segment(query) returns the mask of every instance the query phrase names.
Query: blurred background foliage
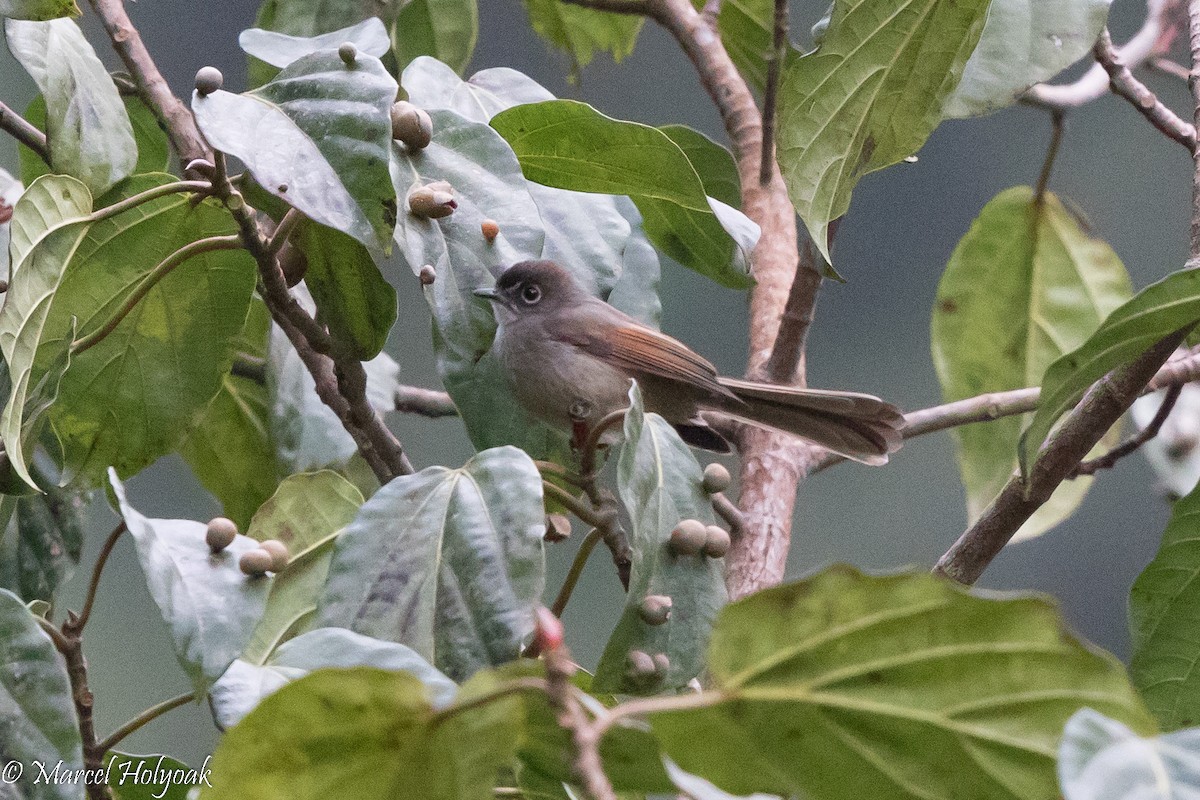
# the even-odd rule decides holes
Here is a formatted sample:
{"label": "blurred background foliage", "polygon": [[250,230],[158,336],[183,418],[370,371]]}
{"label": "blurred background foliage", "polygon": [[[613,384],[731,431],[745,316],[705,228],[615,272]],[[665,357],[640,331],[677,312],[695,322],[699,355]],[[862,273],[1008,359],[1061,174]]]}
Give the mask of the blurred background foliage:
{"label": "blurred background foliage", "polygon": [[[1051,129],[1044,111],[1018,106],[987,118],[942,123],[914,164],[902,164],[863,180],[838,238],[836,260],[847,284],[824,284],[808,354],[810,384],[875,392],[910,410],[939,403],[941,395],[930,357],[929,320],[939,278],[957,241],[988,200],[1007,187],[1035,182]],[[951,437],[940,433],[911,443],[883,470],[847,464],[813,478],[802,489],[787,575],[793,578],[840,560],[873,570],[931,565],[961,532],[967,520]],[[1151,128],[1125,103],[1109,96],[1071,114],[1051,187],[1079,210],[1125,262],[1137,289],[1184,265],[1191,166],[1180,147]],[[1127,659],[1126,607],[1129,585],[1155,551],[1170,510],[1144,459],[1135,456],[1101,477],[1076,514],[1045,537],[1006,549],[980,583],[991,588],[1038,590],[1056,596],[1077,632]],[[536,37],[518,0],[480,0],[480,40],[468,71],[504,65],[527,73],[560,97],[584,100],[611,116],[659,125],[684,122],[724,142],[720,121],[685,56],[665,33],[648,23],[634,53],[618,64],[601,55],[571,81],[572,64]],[[154,702],[188,689],[160,619],[143,586],[130,542],[124,541],[107,568],[86,645],[99,730],[106,732]],[[222,68],[228,90],[245,88],[246,65],[236,35],[254,23],[258,4],[236,0],[155,0],[129,4],[129,13],[177,94],[189,95],[196,68],[209,64]],[[704,353],[725,373],[740,373],[746,361],[746,296],[665,263],[662,290],[664,329]],[[612,565],[603,555],[593,558],[565,618],[570,646],[583,665],[593,667],[622,607]],[[387,349],[401,364],[404,383],[437,387],[429,334],[429,310],[410,271],[392,263],[384,271],[399,289],[400,315]],[[177,457],[169,457],[129,482],[130,499],[148,516],[205,520],[220,510]],[[189,706],[157,721],[127,740],[130,752],[164,752],[199,765],[218,737],[206,707]],[[472,452],[459,420],[395,417],[392,423],[417,466],[462,464]],[[90,564],[115,518],[99,502],[89,526],[82,566],[63,594],[63,607],[79,607]],[[0,100],[23,110],[36,92],[19,64],[0,51]],[[1137,28],[1145,12],[1143,0],[1115,0],[1109,25],[1119,43]],[[792,28],[801,44],[826,7],[825,0],[794,0]],[[1188,107],[1184,82],[1150,74],[1146,81],[1169,106]],[[549,547],[548,592],[556,591],[576,545],[569,542]],[[107,64],[118,67],[92,14],[84,13],[83,27]],[[16,171],[16,146],[6,137],[0,141],[0,165]]]}

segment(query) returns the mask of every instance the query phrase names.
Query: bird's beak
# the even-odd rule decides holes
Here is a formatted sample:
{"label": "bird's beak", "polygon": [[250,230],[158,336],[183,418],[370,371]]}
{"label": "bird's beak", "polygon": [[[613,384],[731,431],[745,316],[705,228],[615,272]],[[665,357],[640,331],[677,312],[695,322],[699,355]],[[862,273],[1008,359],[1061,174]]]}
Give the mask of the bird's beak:
{"label": "bird's beak", "polygon": [[474,290],[473,294],[478,297],[484,298],[490,301],[495,301],[499,299],[499,295],[494,288],[479,288]]}

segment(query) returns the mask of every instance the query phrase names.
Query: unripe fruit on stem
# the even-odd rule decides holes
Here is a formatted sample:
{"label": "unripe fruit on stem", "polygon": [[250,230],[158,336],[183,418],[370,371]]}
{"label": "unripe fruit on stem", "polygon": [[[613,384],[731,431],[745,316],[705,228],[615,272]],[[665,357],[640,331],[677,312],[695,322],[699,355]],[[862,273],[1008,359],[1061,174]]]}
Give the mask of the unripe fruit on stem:
{"label": "unripe fruit on stem", "polygon": [[358,51],[355,45],[350,42],[345,42],[338,48],[338,54],[342,61],[348,66],[352,66],[356,60]]}
{"label": "unripe fruit on stem", "polygon": [[254,548],[243,553],[239,560],[239,568],[244,574],[254,577],[262,576],[272,567],[273,561],[272,554],[261,548]]}
{"label": "unripe fruit on stem", "polygon": [[646,652],[639,650],[632,650],[627,657],[626,666],[626,676],[633,683],[643,685],[651,683],[658,677],[656,665],[653,658]]}
{"label": "unripe fruit on stem", "polygon": [[285,242],[280,249],[278,255],[279,264],[284,276],[286,284],[289,288],[296,286],[304,277],[308,268],[307,256],[299,249],[295,247],[289,242]]}
{"label": "unripe fruit on stem", "polygon": [[195,88],[198,94],[203,97],[222,88],[223,84],[223,75],[220,70],[212,66],[206,66],[197,71],[195,78]]}
{"label": "unripe fruit on stem", "polygon": [[272,557],[272,564],[270,568],[271,572],[280,572],[287,566],[290,556],[287,546],[280,540],[271,539],[260,542],[260,548],[268,552]]}
{"label": "unripe fruit on stem", "polygon": [[559,649],[564,645],[564,629],[560,619],[545,607],[539,607],[535,613],[534,645],[538,651],[543,653]]}
{"label": "unripe fruit on stem", "polygon": [[670,618],[673,602],[669,596],[661,595],[651,595],[643,599],[639,608],[639,615],[646,624],[655,626],[665,624]]}
{"label": "unripe fruit on stem", "polygon": [[724,556],[729,550],[731,543],[731,539],[729,533],[718,526],[713,525],[706,528],[706,540],[703,546],[703,551],[705,555],[713,558],[719,558]]}
{"label": "unripe fruit on stem", "polygon": [[392,138],[405,144],[410,151],[421,150],[430,144],[432,135],[432,119],[426,111],[415,106],[410,102],[401,100],[394,103],[391,108],[390,115],[392,126]]}
{"label": "unripe fruit on stem", "polygon": [[432,285],[436,279],[436,270],[432,265],[426,264],[421,269],[418,276],[420,283],[424,286]]}
{"label": "unripe fruit on stem", "polygon": [[656,669],[656,673],[661,677],[665,677],[670,667],[669,657],[664,653],[655,653],[653,657],[653,661]]}
{"label": "unripe fruit on stem", "polygon": [[500,229],[497,222],[489,218],[482,221],[481,226],[481,232],[487,242],[491,243],[495,241]]}
{"label": "unripe fruit on stem", "polygon": [[230,519],[223,517],[215,517],[209,521],[206,531],[206,542],[213,553],[220,552],[230,545],[235,539],[238,533],[237,525]]}
{"label": "unripe fruit on stem", "polygon": [[700,520],[686,519],[680,522],[671,533],[669,546],[674,554],[681,556],[695,555],[701,552],[707,541],[707,535],[704,524]]}
{"label": "unripe fruit on stem", "polygon": [[730,486],[732,479],[728,469],[719,463],[712,463],[704,467],[702,487],[705,492],[709,494],[713,494],[724,491]]}
{"label": "unripe fruit on stem", "polygon": [[416,216],[432,219],[442,218],[451,215],[457,207],[457,203],[454,197],[452,185],[444,181],[439,181],[415,188],[408,194],[408,202],[411,213]]}

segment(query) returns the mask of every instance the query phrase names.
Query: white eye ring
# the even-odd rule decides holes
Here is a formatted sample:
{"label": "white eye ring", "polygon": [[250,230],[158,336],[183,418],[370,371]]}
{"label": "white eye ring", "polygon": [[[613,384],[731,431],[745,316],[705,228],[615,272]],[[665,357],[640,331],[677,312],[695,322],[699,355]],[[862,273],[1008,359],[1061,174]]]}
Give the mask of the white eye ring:
{"label": "white eye ring", "polygon": [[522,301],[528,305],[533,305],[539,302],[542,297],[542,293],[540,287],[535,284],[528,284],[522,289],[521,294]]}

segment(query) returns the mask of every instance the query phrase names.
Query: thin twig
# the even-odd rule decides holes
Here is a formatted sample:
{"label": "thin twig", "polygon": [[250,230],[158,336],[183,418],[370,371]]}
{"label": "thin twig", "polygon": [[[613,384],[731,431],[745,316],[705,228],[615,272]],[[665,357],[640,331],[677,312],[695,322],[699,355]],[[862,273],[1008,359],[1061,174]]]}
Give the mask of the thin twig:
{"label": "thin twig", "polygon": [[78,636],[82,631],[90,618],[103,570],[112,551],[122,534],[127,530],[126,524],[123,519],[111,532],[103,544],[93,568],[82,609],[78,615],[64,623],[64,631],[72,635]]}
{"label": "thin twig", "polygon": [[294,208],[290,208],[285,214],[273,232],[267,246],[267,251],[273,255],[278,253],[298,225],[306,219],[302,213]]}
{"label": "thin twig", "polygon": [[430,418],[437,418],[453,416],[458,416],[458,410],[448,393],[414,386],[398,386],[395,392],[394,399],[394,410],[403,413],[411,413]]}
{"label": "thin twig", "polygon": [[595,547],[603,539],[603,531],[599,528],[593,528],[583,539],[574,557],[567,575],[551,608],[555,616],[561,617],[570,599],[587,562]]}
{"label": "thin twig", "polygon": [[[82,647],[82,638],[78,635],[68,635],[64,633],[55,643],[63,657],[67,672],[80,735],[84,768],[96,774],[102,769],[104,752],[97,744],[94,721],[94,698],[89,688],[87,666]],[[111,790],[103,781],[88,781],[85,788],[90,800],[112,800]]]}
{"label": "thin twig", "polygon": [[1114,50],[1109,32],[1106,27],[1102,32],[1094,48],[1095,58],[1109,75],[1112,92],[1127,100],[1157,129],[1192,152],[1196,149],[1197,135],[1195,126],[1183,120],[1161,102],[1153,92],[1137,79],[1123,62],[1120,55]]}
{"label": "thin twig", "polygon": [[572,495],[564,489],[549,481],[543,479],[543,490],[545,495],[559,503],[581,520],[587,524],[599,528],[604,527],[606,520],[599,512],[586,503]]}
{"label": "thin twig", "polygon": [[630,15],[649,15],[649,4],[644,0],[561,0],[565,3],[603,12]]}
{"label": "thin twig", "polygon": [[787,51],[788,15],[788,0],[774,0],[772,51],[768,58],[768,70],[763,98],[762,121],[762,140],[759,179],[760,186],[767,186],[771,183],[775,162],[775,136],[777,105],[780,76]]}
{"label": "thin twig", "polygon": [[106,753],[128,736],[159,717],[196,699],[195,692],[189,692],[159,703],[145,710],[121,726],[99,743],[95,747],[102,753]]}
{"label": "thin twig", "polygon": [[[1013,390],[989,393],[916,411],[905,414],[905,425],[901,433],[906,441],[921,436],[971,424],[987,422],[1006,417],[1033,412],[1037,409],[1040,396],[1039,386]],[[1147,385],[1143,394],[1200,380],[1200,352],[1190,352],[1184,356],[1167,362]],[[845,461],[844,457],[828,453],[813,467],[813,474]]]}
{"label": "thin twig", "polygon": [[212,159],[212,154],[204,140],[189,109],[173,94],[141,39],[140,35],[126,13],[122,0],[89,0],[102,21],[115,50],[126,66],[142,100],[153,112],[163,125],[182,165],[198,158]]}
{"label": "thin twig", "polygon": [[38,155],[46,164],[50,165],[50,152],[46,135],[34,125],[30,123],[4,103],[0,101],[0,128]]}
{"label": "thin twig", "polygon": [[124,302],[104,325],[72,343],[71,350],[73,356],[79,355],[107,338],[144,298],[147,294],[175,269],[192,258],[208,252],[242,249],[243,245],[241,239],[236,235],[210,237],[191,242],[168,256],[145,275],[130,293]]}
{"label": "thin twig", "polygon": [[1168,390],[1154,417],[1146,427],[1106,453],[1095,459],[1082,462],[1071,472],[1070,478],[1089,475],[1093,475],[1100,470],[1112,468],[1121,459],[1137,450],[1143,445],[1156,437],[1172,411],[1182,391],[1182,385],[1175,385]]}
{"label": "thin twig", "polygon": [[[1110,77],[1102,66],[1096,64],[1082,76],[1068,85],[1039,84],[1023,94],[1022,101],[1035,106],[1067,110],[1085,105],[1105,95],[1109,91]],[[1118,51],[1123,62],[1133,70],[1153,56],[1164,54],[1157,51],[1164,33],[1164,13],[1171,0],[1147,0],[1147,15],[1140,30]]]}
{"label": "thin twig", "polygon": [[1035,188],[1035,203],[1040,207],[1044,200],[1057,156],[1060,150],[1065,131],[1065,112],[1054,107],[1051,111],[1052,133],[1050,142]]}
{"label": "thin twig", "polygon": [[711,496],[712,505],[715,513],[723,519],[730,527],[730,532],[735,538],[741,535],[745,528],[745,517],[739,508],[722,493],[718,492]]}
{"label": "thin twig", "polygon": [[1187,68],[1168,57],[1161,56],[1151,58],[1146,62],[1145,66],[1157,72],[1185,81],[1189,81],[1191,76]]}
{"label": "thin twig", "polygon": [[435,727],[457,716],[462,713],[484,707],[501,699],[526,692],[535,692],[542,693],[547,692],[547,682],[541,678],[527,677],[513,679],[488,692],[474,696],[468,700],[457,702],[438,711],[430,718],[430,724]]}

